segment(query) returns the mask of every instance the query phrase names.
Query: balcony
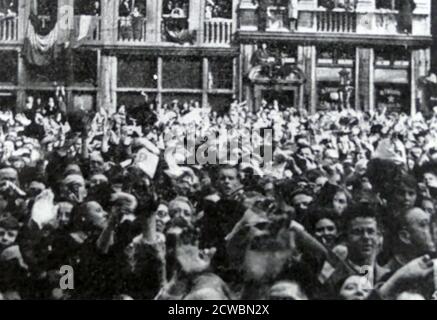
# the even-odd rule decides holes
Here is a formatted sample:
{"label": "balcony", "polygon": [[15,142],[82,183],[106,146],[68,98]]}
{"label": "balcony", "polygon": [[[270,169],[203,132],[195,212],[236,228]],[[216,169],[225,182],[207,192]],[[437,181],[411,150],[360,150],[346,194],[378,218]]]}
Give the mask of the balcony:
{"label": "balcony", "polygon": [[0,18],[0,44],[6,43],[6,44],[18,42],[18,17],[3,17],[5,18]]}
{"label": "balcony", "polygon": [[317,32],[342,33],[355,33],[357,30],[357,14],[354,12],[349,12],[342,10],[338,10],[328,11],[324,10],[322,11],[318,11],[315,16]]}
{"label": "balcony", "polygon": [[425,40],[431,38],[431,15],[429,5],[423,0],[416,0],[417,7],[413,14],[412,29],[408,34],[400,31],[398,27],[399,12],[395,10],[377,9],[371,1],[362,2],[354,9],[347,10],[342,8],[327,9],[323,7],[318,7],[315,2],[308,0],[299,3],[297,24],[291,31],[288,19],[288,8],[279,6],[268,6],[266,14],[265,23],[259,20],[258,7],[248,0],[242,0],[238,11],[239,19],[239,38],[252,34],[261,39],[264,33],[264,38],[284,39],[291,37],[303,39],[310,34],[316,38],[320,33],[333,39],[338,35],[345,35],[349,38],[364,38],[371,39],[371,37],[382,38],[390,36],[397,39],[407,38],[412,40],[417,39]]}
{"label": "balcony", "polygon": [[210,46],[219,46],[217,47],[226,46],[230,46],[232,41],[233,25],[232,19],[214,18],[210,18],[212,19],[205,20],[204,25],[203,36],[201,40],[203,45]]}
{"label": "balcony", "polygon": [[124,45],[135,45],[144,44],[147,40],[147,19],[142,17],[134,18],[136,17],[119,17],[117,24],[118,28],[117,29],[118,32],[117,37],[117,42]]}

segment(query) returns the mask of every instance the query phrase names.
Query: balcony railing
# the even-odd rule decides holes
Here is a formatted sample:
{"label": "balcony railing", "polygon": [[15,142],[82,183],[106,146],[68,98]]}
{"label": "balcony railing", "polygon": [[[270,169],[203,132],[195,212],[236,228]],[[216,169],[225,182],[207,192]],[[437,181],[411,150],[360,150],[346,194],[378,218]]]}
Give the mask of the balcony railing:
{"label": "balcony railing", "polygon": [[357,30],[357,16],[355,12],[339,11],[335,10],[333,11],[318,11],[316,15],[317,23],[317,32],[340,33],[355,33]]}
{"label": "balcony railing", "polygon": [[119,17],[118,22],[118,34],[117,38],[118,42],[129,44],[134,44],[143,43],[147,41],[146,35],[147,31],[146,25],[147,19],[142,17]]}
{"label": "balcony railing", "polygon": [[205,21],[204,24],[203,38],[202,40],[205,45],[217,46],[230,45],[232,40],[232,34],[233,30],[232,19],[214,18]]}
{"label": "balcony railing", "polygon": [[0,18],[0,43],[3,43],[14,42],[18,40],[18,17],[7,17],[5,18]]}

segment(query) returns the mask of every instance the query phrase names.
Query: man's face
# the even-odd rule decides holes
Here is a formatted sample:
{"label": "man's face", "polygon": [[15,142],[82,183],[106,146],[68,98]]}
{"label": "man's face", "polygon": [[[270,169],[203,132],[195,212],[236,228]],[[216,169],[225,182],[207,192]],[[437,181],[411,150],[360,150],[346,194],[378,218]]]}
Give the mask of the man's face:
{"label": "man's face", "polygon": [[131,200],[123,199],[116,199],[111,207],[111,213],[112,215],[116,215],[120,217],[127,216],[133,214],[135,210],[135,206]]}
{"label": "man's face", "polygon": [[168,223],[169,223],[170,219],[169,210],[167,206],[163,204],[162,204],[160,205],[159,205],[157,210],[156,211],[156,228],[158,232],[164,232]]}
{"label": "man's face", "polygon": [[3,249],[9,247],[15,243],[18,234],[18,230],[7,229],[0,227],[0,247]]}
{"label": "man's face", "polygon": [[90,171],[94,174],[103,173],[104,171],[104,160],[96,157],[90,160]]}
{"label": "man's face", "polygon": [[338,162],[339,158],[339,157],[338,153],[334,150],[329,150],[325,151],[323,162],[324,164],[325,165],[329,166],[333,165]]}
{"label": "man's face", "polygon": [[298,194],[294,196],[292,202],[293,206],[296,210],[298,214],[303,214],[307,212],[310,204],[312,203],[313,199],[311,196],[304,194]]}
{"label": "man's face", "polygon": [[86,212],[87,220],[93,226],[97,228],[102,230],[106,228],[107,225],[108,215],[106,211],[104,211],[100,204],[96,202],[88,202],[86,206]]}
{"label": "man's face", "polygon": [[316,178],[315,183],[316,187],[315,188],[315,192],[318,193],[324,186],[328,181],[328,178],[323,176]]}
{"label": "man's face", "polygon": [[62,193],[63,198],[68,201],[74,204],[78,203],[82,203],[85,199],[87,195],[87,190],[85,184],[86,183],[82,180],[76,179],[78,180],[70,181],[67,183],[63,182]]}
{"label": "man's face", "polygon": [[73,205],[71,203],[67,202],[60,202],[58,206],[58,220],[61,227],[65,227],[65,226],[69,225],[69,224],[71,220],[71,214],[73,209]]}
{"label": "man's face", "polygon": [[421,206],[424,211],[431,215],[431,217],[434,217],[435,215],[435,206],[433,201],[429,200],[423,200],[422,202],[422,206]]}
{"label": "man's face", "polygon": [[340,215],[344,212],[348,205],[348,202],[346,194],[343,192],[341,191],[336,193],[333,199],[333,207],[335,212]]}
{"label": "man's face", "polygon": [[347,244],[350,256],[353,261],[357,263],[367,264],[371,264],[377,253],[379,245],[380,234],[378,228],[375,218],[367,217],[357,217],[350,222],[349,228],[347,234]]}
{"label": "man's face", "polygon": [[27,192],[28,196],[35,197],[41,193],[45,189],[45,185],[44,184],[37,181],[32,181],[29,185],[27,189]]}
{"label": "man's face", "polygon": [[305,148],[301,149],[301,156],[306,159],[311,159],[313,158],[313,154],[310,148],[306,147],[308,148]]}
{"label": "man's face", "polygon": [[437,176],[432,173],[428,172],[424,174],[424,181],[427,186],[427,187],[432,188],[437,188]]}
{"label": "man's face", "polygon": [[229,196],[242,187],[242,185],[238,176],[238,173],[236,169],[224,169],[220,171],[219,178],[219,183],[221,192],[226,196]]}
{"label": "man's face", "polygon": [[372,286],[370,282],[366,278],[362,276],[353,275],[348,278],[341,287],[340,294],[341,297],[346,300],[365,300],[370,294],[372,290]]}
{"label": "man's face", "polygon": [[334,245],[337,238],[338,232],[337,228],[335,224],[332,220],[325,218],[318,221],[315,226],[315,237],[323,244],[328,248],[332,248]]}
{"label": "man's face", "polygon": [[408,232],[411,245],[417,250],[418,255],[436,251],[435,250],[435,246],[432,238],[431,227],[431,215],[419,208],[415,208],[408,211],[406,218],[407,223],[406,230]]}
{"label": "man's face", "polygon": [[172,222],[172,225],[182,227],[191,226],[193,223],[193,214],[194,214],[189,204],[183,201],[173,201],[170,205],[169,210],[169,214],[171,218]]}
{"label": "man's face", "polygon": [[108,182],[108,181],[107,177],[101,174],[96,174],[92,176],[89,181],[90,183],[90,187],[93,188],[94,188],[100,185]]}
{"label": "man's face", "polygon": [[0,184],[7,182],[10,182],[16,185],[18,185],[18,175],[16,170],[11,168],[8,169],[0,170]]}

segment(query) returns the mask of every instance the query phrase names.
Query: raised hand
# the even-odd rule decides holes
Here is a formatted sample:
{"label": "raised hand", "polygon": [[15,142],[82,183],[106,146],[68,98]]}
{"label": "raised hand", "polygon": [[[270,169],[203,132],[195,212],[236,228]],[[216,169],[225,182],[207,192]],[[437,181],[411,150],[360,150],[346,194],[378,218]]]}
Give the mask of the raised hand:
{"label": "raised hand", "polygon": [[54,203],[54,195],[51,189],[46,189],[36,197],[35,202],[32,208],[31,215],[31,219],[38,224],[41,228],[46,225],[55,223],[57,219],[57,215],[58,207]]}
{"label": "raised hand", "polygon": [[410,284],[413,285],[417,285],[417,282],[424,281],[433,274],[433,269],[434,263],[428,255],[413,260],[404,266],[395,273],[379,290],[380,295],[385,299],[393,299],[400,289]]}

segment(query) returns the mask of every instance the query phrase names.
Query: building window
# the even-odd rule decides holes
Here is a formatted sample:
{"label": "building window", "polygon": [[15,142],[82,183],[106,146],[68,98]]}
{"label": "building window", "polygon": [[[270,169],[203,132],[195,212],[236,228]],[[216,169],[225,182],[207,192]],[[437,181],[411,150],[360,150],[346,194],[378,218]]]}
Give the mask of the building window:
{"label": "building window", "polygon": [[317,48],[318,65],[353,65],[355,58],[355,47],[339,46],[322,46]]}
{"label": "building window", "polygon": [[232,19],[232,0],[204,0],[205,2],[205,19],[219,18],[226,19]]}
{"label": "building window", "polygon": [[[376,0],[376,8],[379,9],[395,10],[399,10],[400,4],[399,0]],[[400,0],[403,1],[405,0]]]}
{"label": "building window", "polygon": [[68,71],[65,67],[65,61],[64,64],[59,61],[55,61],[57,62],[51,64],[47,66],[41,67],[34,65],[26,64],[26,69],[28,73],[29,78],[29,82],[36,84],[43,83],[51,83],[55,82],[63,83],[68,76]]}
{"label": "building window", "polygon": [[[145,103],[145,99],[143,95],[139,92],[119,92],[117,96],[117,104],[119,107],[123,106],[127,109],[129,109],[137,107],[142,105]],[[148,99],[148,100],[151,104],[155,104],[156,102],[156,93],[147,93]]]}
{"label": "building window", "polygon": [[[319,104],[318,106],[319,110],[327,111],[332,110],[341,110],[346,104],[343,100],[345,96],[345,88],[341,86],[340,82],[328,81],[320,81],[317,85],[318,91]],[[348,99],[347,104],[353,108],[355,104],[354,94],[347,95]]]}
{"label": "building window", "polygon": [[229,111],[230,106],[233,101],[232,96],[233,95],[209,95],[208,98],[208,103],[212,110],[216,112],[221,115],[224,114]]}
{"label": "building window", "polygon": [[208,85],[208,89],[232,89],[233,85],[233,59],[227,57],[225,58],[219,57],[209,59]]}
{"label": "building window", "polygon": [[399,113],[401,112],[410,113],[410,90],[408,84],[377,84],[375,90],[376,105],[379,110],[386,109],[388,113],[393,112]]}
{"label": "building window", "polygon": [[15,92],[5,91],[0,91],[0,111],[2,111],[13,110],[16,105],[16,99]]}
{"label": "building window", "polygon": [[95,51],[91,51],[87,50],[88,51],[78,51],[74,52],[74,81],[76,85],[79,84],[85,86],[95,86],[97,79],[97,54]]}
{"label": "building window", "polygon": [[202,63],[200,57],[168,57],[163,59],[162,82],[164,88],[194,89],[202,89]]}
{"label": "building window", "polygon": [[162,95],[162,102],[163,106],[177,105],[180,110],[184,109],[184,104],[192,105],[193,106],[197,104],[200,105],[202,100],[202,98],[201,94],[183,93],[175,93],[171,92],[173,93],[166,93]]}
{"label": "building window", "polygon": [[9,83],[16,84],[17,82],[17,72],[18,56],[16,51],[1,51],[0,54],[0,61],[3,61],[0,65],[0,83]]}
{"label": "building window", "polygon": [[148,57],[141,55],[121,55],[118,60],[118,87],[122,87],[127,88],[127,87],[140,88],[157,88],[157,62],[156,58],[152,57]]}
{"label": "building window", "polygon": [[80,110],[80,109],[84,110],[91,111],[95,110],[96,102],[96,94],[94,93],[82,92],[74,92],[73,95],[73,104],[74,110]]}
{"label": "building window", "polygon": [[400,47],[392,48],[394,47],[383,47],[375,49],[375,65],[378,67],[386,67],[407,68],[410,66],[411,52],[407,49]]}
{"label": "building window", "polygon": [[99,16],[101,13],[101,1],[99,0],[94,1],[84,0],[76,0],[75,3],[74,10],[74,14],[77,15],[90,15]]}

